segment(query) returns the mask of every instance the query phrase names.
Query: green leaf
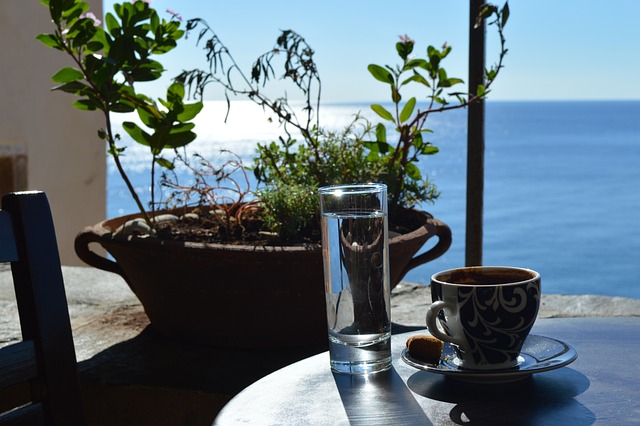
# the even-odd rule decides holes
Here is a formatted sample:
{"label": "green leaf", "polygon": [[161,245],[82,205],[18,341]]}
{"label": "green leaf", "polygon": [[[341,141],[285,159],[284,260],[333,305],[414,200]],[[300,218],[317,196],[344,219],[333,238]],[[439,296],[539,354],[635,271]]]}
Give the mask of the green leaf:
{"label": "green leaf", "polygon": [[435,154],[439,152],[439,149],[436,147],[432,145],[425,144],[422,149],[421,152],[422,155],[431,155]]}
{"label": "green leaf", "polygon": [[383,124],[379,123],[378,123],[375,130],[376,138],[377,142],[385,142],[385,144],[387,140],[386,133],[386,128]]}
{"label": "green leaf", "polygon": [[452,48],[451,46],[447,46],[445,47],[444,47],[440,54],[440,58],[441,60],[445,58],[452,50]]}
{"label": "green leaf", "polygon": [[167,91],[167,100],[171,101],[172,102],[176,102],[172,99],[178,98],[177,99],[181,101],[184,98],[185,94],[185,89],[183,84],[179,83],[174,83],[169,86],[169,87]]}
{"label": "green leaf", "polygon": [[381,105],[377,104],[373,104],[369,107],[382,118],[389,121],[394,122],[396,122],[395,121],[392,114]]}
{"label": "green leaf", "polygon": [[422,132],[418,131],[419,132],[414,133],[414,137],[413,146],[415,147],[416,151],[420,151],[422,148],[424,144],[423,138],[422,136]]}
{"label": "green leaf", "polygon": [[149,104],[145,103],[144,107],[140,107],[136,108],[136,110],[140,119],[143,123],[146,126],[153,129],[159,126],[162,114],[158,110],[153,104]]}
{"label": "green leaf", "polygon": [[89,42],[94,36],[97,32],[96,27],[93,20],[88,18],[77,20],[69,29],[67,35],[67,39],[71,40],[71,44],[73,48],[79,50],[83,48],[85,44]]}
{"label": "green leaf", "polygon": [[[377,158],[377,154],[380,154],[379,153],[379,146],[378,142],[374,141],[362,141],[362,145],[370,151],[369,155],[373,153],[375,153],[376,154],[375,158]],[[370,157],[373,158],[375,157]]]}
{"label": "green leaf", "polygon": [[173,125],[170,132],[171,135],[189,131],[193,129],[196,125],[193,123],[181,123],[179,124]]}
{"label": "green leaf", "polygon": [[369,72],[371,73],[374,78],[382,82],[390,84],[394,83],[393,75],[386,69],[380,66],[371,63],[368,67]]}
{"label": "green leaf", "polygon": [[369,152],[366,156],[365,158],[367,162],[372,163],[376,163],[378,160],[379,162],[379,155],[378,153],[373,151],[374,150],[369,150]]}
{"label": "green leaf", "polygon": [[402,99],[402,97],[398,89],[394,84],[391,85],[392,101],[396,104],[398,104]]}
{"label": "green leaf", "polygon": [[57,91],[61,91],[74,94],[81,96],[85,94],[90,89],[87,85],[76,80],[68,83],[63,84],[59,86],[53,87],[52,90]]}
{"label": "green leaf", "polygon": [[497,7],[491,4],[486,4],[482,5],[479,14],[480,17],[484,19],[489,18],[493,13],[497,12]]}
{"label": "green leaf", "polygon": [[143,130],[136,124],[132,122],[123,122],[122,126],[129,135],[137,142],[141,144],[146,146],[150,146],[151,137],[148,133]]}
{"label": "green leaf", "polygon": [[403,80],[400,84],[400,88],[401,87],[409,83],[414,81],[419,82],[419,78],[416,78],[415,74]]}
{"label": "green leaf", "polygon": [[436,48],[434,46],[430,45],[427,49],[427,54],[429,58],[429,62],[433,65],[432,66],[436,67],[440,64],[441,55],[440,51]]}
{"label": "green leaf", "polygon": [[40,34],[35,38],[38,40],[42,43],[48,47],[60,50],[60,43],[59,38],[51,34]]}
{"label": "green leaf", "polygon": [[439,78],[438,87],[447,88],[451,87],[457,84],[463,83],[463,80],[458,78],[446,78],[446,73],[444,69],[440,69],[441,73],[442,72],[440,77]]}
{"label": "green leaf", "polygon": [[131,104],[123,102],[118,102],[110,104],[109,108],[111,112],[120,113],[129,113],[135,111],[135,109]]}
{"label": "green leaf", "polygon": [[82,72],[74,68],[70,67],[65,67],[56,72],[52,77],[52,81],[56,83],[68,83],[76,81],[85,78]]}
{"label": "green leaf", "polygon": [[506,24],[510,14],[509,5],[508,7],[508,2],[505,2],[505,3],[502,9],[502,14],[501,25],[503,28]]}
{"label": "green leaf", "polygon": [[63,13],[70,9],[74,6],[75,0],[49,0],[49,7],[52,20],[57,24],[61,21]]}
{"label": "green leaf", "polygon": [[144,82],[148,81],[152,81],[156,80],[161,77],[164,69],[160,63],[156,61],[148,61],[144,63],[138,63],[134,65],[136,66],[126,68],[128,78],[134,81]]}
{"label": "green leaf", "polygon": [[413,97],[412,98],[408,100],[406,104],[404,106],[400,114],[400,123],[405,122],[410,118],[413,113],[416,103],[416,99],[417,98]]}
{"label": "green leaf", "polygon": [[427,65],[427,61],[423,59],[412,59],[405,64],[403,68],[403,71],[409,70],[418,67],[423,68]]}
{"label": "green leaf", "polygon": [[[125,152],[126,148],[127,147],[117,147],[109,146],[109,148],[107,151],[107,153],[115,157],[122,155],[124,155],[123,153]],[[119,135],[117,134],[116,133],[116,138],[119,139]]]}
{"label": "green leaf", "polygon": [[440,81],[440,83],[446,82],[448,79],[446,71],[444,68],[440,68],[438,71],[438,78]]}
{"label": "green leaf", "polygon": [[106,27],[108,32],[113,35],[117,35],[114,33],[121,28],[117,20],[111,13],[107,13],[105,19],[105,25]]}
{"label": "green leaf", "polygon": [[405,42],[400,42],[396,43],[396,49],[399,56],[405,61],[412,52],[414,47],[414,43],[413,41],[412,41]]}
{"label": "green leaf", "polygon": [[411,179],[415,181],[420,180],[421,178],[421,174],[419,169],[415,164],[415,163],[410,162],[405,165],[405,167],[406,175]]}
{"label": "green leaf", "polygon": [[162,167],[169,170],[173,170],[175,167],[175,165],[170,161],[166,159],[161,157],[157,157],[156,159],[155,157],[155,162]]}
{"label": "green leaf", "polygon": [[93,40],[93,41],[88,42],[85,47],[85,51],[88,53],[91,53],[99,51],[103,49],[104,48],[104,44],[100,41]]}
{"label": "green leaf", "polygon": [[76,109],[81,110],[92,111],[97,109],[97,105],[92,101],[88,99],[79,99],[74,102],[73,105]]}
{"label": "green leaf", "polygon": [[74,25],[75,21],[79,20],[81,15],[87,12],[90,8],[89,4],[83,1],[77,0],[65,0],[66,5],[62,15],[63,19],[67,21],[67,25]]}
{"label": "green leaf", "polygon": [[373,153],[377,156],[378,154],[382,155],[386,154],[393,149],[391,145],[385,142],[380,141],[376,141],[374,142],[371,141],[367,142],[363,142],[363,145]]}
{"label": "green leaf", "polygon": [[414,73],[413,75],[402,82],[401,85],[402,86],[412,81],[414,81],[423,85],[429,88],[431,87],[430,83],[420,74],[416,71],[414,69]]}
{"label": "green leaf", "polygon": [[196,139],[197,135],[193,132],[189,131],[183,132],[182,131],[174,134],[172,133],[165,144],[165,147],[178,148],[186,145],[190,143]]}
{"label": "green leaf", "polygon": [[182,122],[186,122],[191,120],[195,118],[199,114],[203,108],[203,102],[196,102],[198,103],[187,104],[183,105],[183,111],[177,115],[177,120]]}

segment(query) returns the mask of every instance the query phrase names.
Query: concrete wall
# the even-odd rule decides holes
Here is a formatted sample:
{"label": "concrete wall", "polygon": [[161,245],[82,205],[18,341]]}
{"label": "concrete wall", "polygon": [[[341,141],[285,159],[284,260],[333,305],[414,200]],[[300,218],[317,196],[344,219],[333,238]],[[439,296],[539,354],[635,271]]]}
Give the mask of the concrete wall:
{"label": "concrete wall", "polygon": [[[0,177],[5,183],[0,186],[0,190],[32,189],[46,191],[52,207],[62,262],[67,265],[81,265],[73,249],[74,236],[84,227],[104,219],[106,212],[106,157],[104,144],[97,136],[97,129],[103,126],[102,116],[96,112],[78,111],[72,107],[73,95],[49,91],[52,85],[50,78],[59,68],[70,64],[64,55],[43,45],[34,38],[38,34],[52,31],[48,10],[38,0],[0,0],[0,168]],[[102,16],[102,0],[87,0],[96,16]]]}

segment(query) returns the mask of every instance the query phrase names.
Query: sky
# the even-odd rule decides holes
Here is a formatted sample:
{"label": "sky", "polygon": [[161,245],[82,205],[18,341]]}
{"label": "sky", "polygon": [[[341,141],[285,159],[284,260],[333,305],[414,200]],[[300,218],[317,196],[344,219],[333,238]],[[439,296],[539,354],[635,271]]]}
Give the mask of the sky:
{"label": "sky", "polygon": [[[281,30],[292,29],[302,35],[315,52],[315,59],[321,76],[323,102],[376,102],[389,100],[388,86],[375,80],[366,69],[369,64],[394,65],[399,61],[394,48],[399,36],[406,34],[416,41],[415,56],[424,57],[428,45],[439,47],[445,42],[454,48],[444,64],[449,76],[467,80],[469,2],[462,0],[409,0],[402,2],[371,0],[330,0],[313,1],[259,0],[153,0],[151,4],[167,18],[166,9],[173,9],[185,19],[196,17],[205,19],[229,49],[240,66],[248,70],[259,55],[271,49]],[[509,0],[510,18],[505,30],[508,52],[503,69],[488,99],[495,100],[640,100],[640,33],[637,29],[640,0]],[[203,55],[190,37],[173,52],[158,58],[166,67],[170,76],[177,75],[183,68],[204,67]],[[498,38],[489,26],[487,44],[487,66],[497,61]],[[207,99],[222,99],[222,93],[212,89],[205,94]],[[114,0],[104,0],[104,12],[111,11]],[[167,82],[157,82],[153,90],[165,90]],[[286,91],[290,99],[296,99],[294,91]]]}

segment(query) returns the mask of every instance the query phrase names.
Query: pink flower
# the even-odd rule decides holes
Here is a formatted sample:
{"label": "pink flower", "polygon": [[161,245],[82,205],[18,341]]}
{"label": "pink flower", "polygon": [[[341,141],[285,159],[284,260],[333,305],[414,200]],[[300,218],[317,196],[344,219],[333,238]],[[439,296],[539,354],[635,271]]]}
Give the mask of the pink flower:
{"label": "pink flower", "polygon": [[166,12],[172,15],[172,16],[180,21],[182,21],[182,16],[178,13],[171,9],[167,9]]}
{"label": "pink flower", "polygon": [[407,34],[399,36],[400,40],[403,44],[414,43],[414,40],[409,37],[410,36],[406,35]]}
{"label": "pink flower", "polygon": [[82,19],[89,19],[93,20],[94,24],[94,26],[98,26],[100,25],[102,21],[97,18],[92,12],[88,12],[84,14],[81,14],[79,18]]}

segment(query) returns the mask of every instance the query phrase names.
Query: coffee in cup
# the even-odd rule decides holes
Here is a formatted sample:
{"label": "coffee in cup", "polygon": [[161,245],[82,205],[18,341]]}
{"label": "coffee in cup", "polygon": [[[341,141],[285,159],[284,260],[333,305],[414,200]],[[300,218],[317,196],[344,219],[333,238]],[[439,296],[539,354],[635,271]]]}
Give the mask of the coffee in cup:
{"label": "coffee in cup", "polygon": [[525,268],[480,266],[452,269],[434,274],[431,279],[432,304],[428,309],[426,319],[428,329],[432,335],[453,345],[461,368],[480,370],[491,370],[509,368],[517,365],[521,349],[537,317],[541,295],[541,279],[539,273]]}

